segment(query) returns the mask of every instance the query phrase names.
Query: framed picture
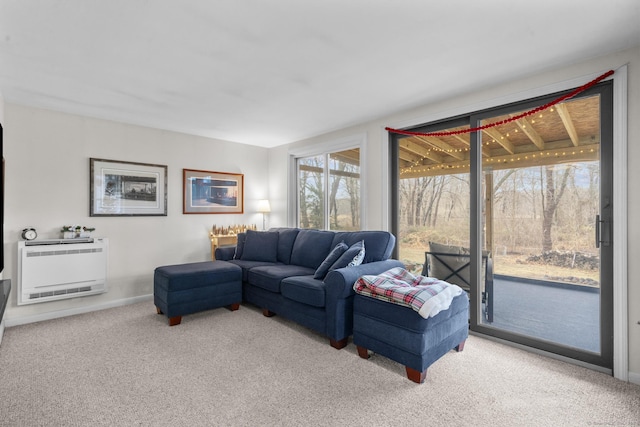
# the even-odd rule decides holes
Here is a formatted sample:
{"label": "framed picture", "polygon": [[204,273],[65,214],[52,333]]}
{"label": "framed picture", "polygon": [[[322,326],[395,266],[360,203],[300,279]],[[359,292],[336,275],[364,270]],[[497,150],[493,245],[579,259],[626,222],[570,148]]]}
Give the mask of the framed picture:
{"label": "framed picture", "polygon": [[167,216],[167,166],[123,161],[119,161],[90,158],[90,216]]}
{"label": "framed picture", "polygon": [[183,169],[183,182],[184,186],[183,191],[184,196],[183,203],[183,214],[242,214],[244,205],[243,200],[244,191],[243,174],[230,173],[196,170]]}

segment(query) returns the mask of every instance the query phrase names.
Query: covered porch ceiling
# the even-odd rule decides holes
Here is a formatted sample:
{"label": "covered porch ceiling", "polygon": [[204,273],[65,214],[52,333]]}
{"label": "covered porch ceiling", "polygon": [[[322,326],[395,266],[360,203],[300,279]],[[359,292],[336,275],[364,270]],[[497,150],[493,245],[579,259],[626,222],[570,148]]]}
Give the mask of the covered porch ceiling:
{"label": "covered porch ceiling", "polygon": [[[527,167],[581,161],[594,161],[599,158],[600,132],[600,96],[591,96],[563,102],[537,114],[481,131],[483,168],[495,170]],[[399,139],[399,162],[401,179],[454,174],[468,173],[470,168],[470,133],[440,137],[424,136],[404,136]],[[481,122],[485,124],[502,121],[518,115],[519,111],[506,115],[496,116]],[[469,128],[469,125],[442,130],[443,132]]]}

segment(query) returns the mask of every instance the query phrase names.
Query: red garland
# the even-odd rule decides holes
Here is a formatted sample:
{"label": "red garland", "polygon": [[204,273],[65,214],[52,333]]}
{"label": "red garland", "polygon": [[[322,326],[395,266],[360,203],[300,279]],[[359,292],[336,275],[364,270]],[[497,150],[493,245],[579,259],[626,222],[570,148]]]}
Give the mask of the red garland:
{"label": "red garland", "polygon": [[424,133],[400,130],[387,127],[385,128],[388,132],[413,136],[426,136],[439,137],[455,135],[474,132],[504,124],[509,123],[534,114],[547,109],[563,101],[573,97],[580,93],[585,91],[608,77],[614,74],[614,70],[610,70],[588,83],[546,104],[513,117],[496,122],[469,129],[464,129],[453,131],[442,132]]}

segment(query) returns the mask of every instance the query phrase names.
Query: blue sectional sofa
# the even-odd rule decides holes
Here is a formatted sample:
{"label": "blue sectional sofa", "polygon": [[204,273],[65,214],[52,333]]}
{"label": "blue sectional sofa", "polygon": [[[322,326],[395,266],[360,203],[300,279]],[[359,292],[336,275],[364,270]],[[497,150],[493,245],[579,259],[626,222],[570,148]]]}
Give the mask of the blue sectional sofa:
{"label": "blue sectional sofa", "polygon": [[242,283],[243,300],[261,308],[266,317],[276,314],[300,324],[328,337],[331,345],[338,349],[345,347],[353,330],[353,317],[354,283],[361,275],[375,275],[395,267],[404,267],[400,261],[389,259],[395,244],[395,235],[385,231],[370,231],[338,232],[289,228],[276,228],[265,232],[249,231],[239,234],[237,246],[217,248],[215,252],[216,259],[230,262],[242,268]]}

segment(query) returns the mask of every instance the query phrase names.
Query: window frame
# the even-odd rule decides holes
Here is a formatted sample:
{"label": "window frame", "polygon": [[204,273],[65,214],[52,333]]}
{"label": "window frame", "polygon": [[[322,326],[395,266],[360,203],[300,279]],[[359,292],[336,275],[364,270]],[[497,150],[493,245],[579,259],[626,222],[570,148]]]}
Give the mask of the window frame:
{"label": "window frame", "polygon": [[[324,174],[323,183],[325,187],[325,194],[329,184],[330,176],[328,171],[330,154],[351,149],[358,149],[360,154],[360,229],[365,229],[366,209],[361,208],[365,205],[366,184],[366,162],[362,161],[365,157],[366,134],[359,134],[321,143],[295,148],[289,150],[289,163],[288,220],[287,222],[290,227],[299,227],[300,216],[299,215],[299,198],[298,163],[299,159],[316,156],[323,156],[325,160],[324,165],[325,170]],[[330,222],[328,200],[325,198],[323,202],[324,214],[324,223],[322,229],[329,230]]]}
{"label": "window frame", "polygon": [[[613,320],[614,324],[613,373],[616,378],[627,381],[629,377],[628,342],[628,327],[627,286],[628,282],[627,271],[628,259],[627,206],[628,170],[626,156],[628,143],[627,136],[628,112],[628,65],[623,65],[615,69],[615,74],[607,79],[613,81],[613,140],[614,186],[613,191],[617,209],[614,213],[613,220],[614,252],[613,291],[614,306]],[[398,129],[413,128],[425,123],[436,123],[452,117],[461,116],[533,98],[578,87],[588,80],[598,77],[602,72],[592,72],[587,74],[548,84],[530,86],[525,90],[517,92],[510,91],[491,99],[466,104],[447,110],[432,111],[409,119],[389,123],[388,127]],[[394,166],[394,154],[390,131],[384,131],[381,138],[388,143],[382,146],[385,159],[384,163],[388,168],[388,197],[382,200],[383,209],[389,213],[388,224],[394,230],[394,219],[391,212],[394,204],[392,189],[398,177],[393,176]],[[551,357],[559,357],[551,353],[533,350]]]}

